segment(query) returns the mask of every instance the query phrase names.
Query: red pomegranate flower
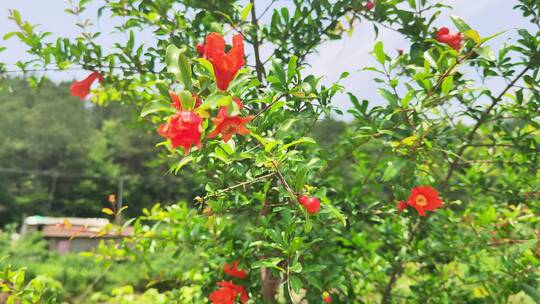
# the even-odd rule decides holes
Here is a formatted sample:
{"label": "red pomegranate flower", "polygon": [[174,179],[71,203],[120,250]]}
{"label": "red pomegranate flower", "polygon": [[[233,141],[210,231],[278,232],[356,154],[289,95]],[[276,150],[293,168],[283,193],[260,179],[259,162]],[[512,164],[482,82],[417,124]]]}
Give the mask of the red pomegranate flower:
{"label": "red pomegranate flower", "polygon": [[167,123],[161,125],[157,130],[159,135],[169,139],[173,148],[180,146],[184,147],[187,155],[192,147],[195,144],[199,149],[202,145],[200,141],[202,131],[202,125],[201,127],[202,119],[198,114],[190,111],[181,111],[174,115],[173,115]]}
{"label": "red pomegranate flower", "polygon": [[[416,209],[420,216],[424,216],[426,215],[425,211],[433,211],[441,207],[443,203],[439,196],[438,192],[434,188],[427,186],[420,186],[412,189],[410,195],[406,204]],[[399,209],[399,203],[398,206]]]}
{"label": "red pomegranate flower", "polygon": [[235,261],[231,264],[225,263],[224,266],[224,271],[227,275],[241,279],[245,279],[247,275],[245,270],[238,269],[238,261]]}
{"label": "red pomegranate flower", "polygon": [[93,83],[97,78],[101,84],[102,82],[103,84],[104,78],[99,72],[95,71],[88,76],[84,80],[78,81],[74,81],[70,86],[70,94],[73,96],[78,97],[82,100],[87,97],[90,91],[90,88]]}
{"label": "red pomegranate flower", "polygon": [[228,142],[234,134],[246,135],[251,132],[243,125],[253,120],[251,116],[245,117],[241,117],[237,115],[229,116],[227,111],[227,107],[221,107],[216,117],[211,119],[212,123],[216,126],[214,130],[208,135],[208,138],[213,138],[221,134],[224,142]]}
{"label": "red pomegranate flower", "polygon": [[239,294],[240,296],[240,302],[245,303],[250,299],[244,287],[233,283],[229,281],[221,281],[216,284],[222,288],[212,292],[209,297],[210,301],[214,304],[234,304],[236,299]]}
{"label": "red pomegranate flower", "polygon": [[445,27],[441,27],[436,34],[436,40],[442,43],[444,43],[448,45],[457,51],[461,48],[463,37],[461,32],[459,32],[451,35],[449,29]]}
{"label": "red pomegranate flower", "polygon": [[315,214],[319,212],[320,208],[320,203],[319,199],[315,197],[301,196],[299,199],[300,204],[302,204],[310,214]]}
{"label": "red pomegranate flower", "polygon": [[397,204],[397,206],[396,206],[399,211],[402,211],[407,208],[408,204],[407,203],[403,201],[399,201]]}
{"label": "red pomegranate flower", "polygon": [[365,10],[369,11],[373,9],[375,7],[375,3],[371,0],[368,0],[364,7],[365,9]]}
{"label": "red pomegranate flower", "polygon": [[323,292],[323,302],[326,303],[332,303],[332,299],[333,300],[331,296],[328,292],[324,291],[326,292]]}
{"label": "red pomegranate flower", "polygon": [[233,45],[229,52],[225,53],[225,41],[223,37],[216,33],[209,33],[206,38],[206,43],[204,47],[204,56],[212,63],[214,70],[217,83],[217,87],[221,90],[227,90],[229,84],[234,78],[239,69],[245,64],[244,53],[244,47],[242,35],[238,34],[233,37]]}

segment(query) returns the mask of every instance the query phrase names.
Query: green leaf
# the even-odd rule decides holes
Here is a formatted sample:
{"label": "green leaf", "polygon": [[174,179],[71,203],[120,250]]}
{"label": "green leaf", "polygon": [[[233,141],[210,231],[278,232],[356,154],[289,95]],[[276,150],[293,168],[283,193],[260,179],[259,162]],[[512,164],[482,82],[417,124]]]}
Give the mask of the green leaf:
{"label": "green leaf", "polygon": [[465,23],[460,17],[453,15],[450,17],[455,26],[457,27],[459,31],[464,33],[472,29],[471,28],[467,23]]}
{"label": "green leaf", "polygon": [[108,215],[112,215],[115,213],[109,208],[102,208],[102,212]]}
{"label": "green leaf", "polygon": [[248,3],[243,9],[241,13],[241,20],[244,21],[247,19],[248,15],[250,12],[253,6],[253,4],[252,3]]}
{"label": "green leaf", "polygon": [[372,53],[375,57],[379,63],[384,64],[386,60],[386,55],[384,52],[384,46],[382,41],[378,41],[374,46],[373,52]]}
{"label": "green leaf", "polygon": [[441,85],[441,89],[443,94],[447,94],[452,90],[453,86],[453,76],[451,75],[449,76],[447,76],[443,81]]}
{"label": "green leaf", "polygon": [[302,288],[303,285],[302,282],[298,276],[294,275],[290,275],[289,277],[289,281],[291,286],[295,293],[299,293]]}
{"label": "green leaf", "polygon": [[506,30],[502,31],[501,31],[487,37],[481,39],[481,42],[482,44],[490,40],[503,34],[507,32]]}
{"label": "green leaf", "polygon": [[438,66],[436,61],[435,61],[431,55],[428,51],[425,51],[423,55],[424,59],[430,64],[430,66],[436,69],[437,69]]}
{"label": "green leaf", "polygon": [[296,192],[300,192],[302,189],[305,183],[307,174],[309,171],[309,167],[307,166],[301,166],[296,172],[294,187],[294,189]]}
{"label": "green leaf", "polygon": [[412,91],[408,91],[404,97],[403,97],[401,101],[401,105],[403,108],[407,108],[409,103],[412,99],[414,92]]}
{"label": "green leaf", "polygon": [[178,173],[180,169],[190,162],[194,160],[194,157],[190,155],[189,155],[185,157],[177,164],[175,169],[174,172],[176,174]]}
{"label": "green leaf", "polygon": [[179,170],[186,165],[191,162],[195,159],[193,156],[189,155],[185,157],[180,161],[178,163],[174,169],[174,174],[177,174]]}
{"label": "green leaf", "polygon": [[171,109],[169,105],[161,101],[157,100],[156,101],[152,101],[145,104],[142,109],[140,115],[142,117],[144,117],[150,114],[158,112],[171,111]]}
{"label": "green leaf", "polygon": [[284,269],[278,266],[277,266],[282,260],[282,258],[276,257],[274,258],[270,258],[257,261],[252,264],[252,268],[269,267],[278,269],[282,271],[284,271]]}
{"label": "green leaf", "polygon": [[166,59],[167,71],[170,73],[174,74],[177,78],[179,81],[181,78],[181,74],[179,66],[179,56],[180,50],[176,46],[171,44],[167,47],[166,52]]}
{"label": "green leaf", "polygon": [[189,110],[187,109],[192,109],[195,103],[195,99],[193,97],[192,93],[184,90],[179,93],[178,94],[182,107],[182,109]]}
{"label": "green leaf", "polygon": [[464,35],[468,38],[472,39],[476,44],[480,44],[481,42],[481,38],[479,34],[476,30],[471,29],[469,30],[464,32]]}
{"label": "green leaf", "polygon": [[296,261],[297,262],[294,262],[292,266],[289,267],[289,270],[296,273],[300,273],[302,271],[302,267],[301,263]]}
{"label": "green leaf", "polygon": [[226,93],[224,92],[218,91],[213,94],[207,97],[205,101],[205,103],[209,104],[212,108],[218,108],[224,106],[228,106],[232,101],[232,97]]}
{"label": "green leaf", "polygon": [[278,78],[280,83],[285,86],[287,83],[287,79],[285,73],[285,71],[283,67],[283,63],[278,59],[277,59],[272,62],[272,71],[274,75]]}
{"label": "green leaf", "polygon": [[343,226],[346,226],[346,219],[339,209],[331,205],[325,205],[325,210],[326,208],[329,212],[331,214],[342,223]]}
{"label": "green leaf", "polygon": [[214,69],[212,64],[209,60],[202,58],[198,58],[197,61],[198,62],[211,74],[214,79],[215,79]]}
{"label": "green leaf", "polygon": [[396,176],[406,164],[406,161],[399,159],[396,161],[392,161],[387,163],[387,166],[385,170],[381,179],[384,183],[390,180]]}
{"label": "green leaf", "polygon": [[303,268],[303,272],[305,273],[314,272],[319,272],[327,268],[327,266],[326,265],[316,264],[310,264],[312,265],[308,265]]}
{"label": "green leaf", "polygon": [[524,292],[532,298],[536,303],[540,303],[540,291],[539,291],[535,288],[525,283],[521,283],[523,284],[520,284]]}
{"label": "green leaf", "polygon": [[278,150],[285,150],[292,146],[297,145],[303,143],[308,143],[315,144],[316,142],[313,138],[307,137],[303,137],[299,139],[285,145],[279,148],[281,149]]}
{"label": "green leaf", "polygon": [[313,224],[310,218],[307,214],[307,212],[304,208],[303,211],[305,216],[304,233],[309,233],[313,228]]}
{"label": "green leaf", "polygon": [[391,106],[396,107],[397,105],[398,100],[396,96],[392,93],[385,89],[381,88],[380,88],[377,90],[379,94],[389,102]]}
{"label": "green leaf", "polygon": [[253,132],[250,135],[256,139],[263,145],[266,152],[270,152],[274,147],[280,143],[281,143],[281,141],[273,139],[274,138],[268,137],[264,138],[257,134]]}
{"label": "green leaf", "polygon": [[191,67],[187,60],[185,56],[186,47],[179,48],[172,44],[167,47],[166,52],[166,59],[167,71],[175,75],[178,81],[182,82],[185,88],[190,91],[194,91],[193,90],[191,79],[192,72]]}
{"label": "green leaf", "polygon": [[288,66],[287,76],[287,80],[289,83],[297,72],[297,65],[298,57],[293,55],[289,61]]}
{"label": "green leaf", "polygon": [[496,56],[491,47],[486,45],[476,49],[476,53],[482,57],[483,58],[490,61],[494,61],[496,60]]}

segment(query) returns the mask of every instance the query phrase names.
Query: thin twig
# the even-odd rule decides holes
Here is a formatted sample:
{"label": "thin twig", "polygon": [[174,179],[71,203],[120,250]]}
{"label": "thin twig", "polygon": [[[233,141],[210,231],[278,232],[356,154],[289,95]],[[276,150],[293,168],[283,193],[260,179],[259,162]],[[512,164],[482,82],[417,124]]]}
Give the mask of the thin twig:
{"label": "thin twig", "polygon": [[237,188],[251,184],[264,180],[276,174],[276,172],[272,172],[255,178],[251,180],[242,182],[226,188],[218,190],[212,193],[207,194],[206,196],[202,198],[203,202],[209,198],[221,195],[221,194],[226,193]]}
{"label": "thin twig", "polygon": [[449,181],[458,165],[460,160],[464,153],[466,149],[470,144],[476,133],[486,120],[491,112],[495,107],[502,99],[505,94],[510,90],[516,82],[528,72],[531,67],[532,66],[528,65],[515,77],[497,97],[492,98],[492,102],[490,105],[482,114],[475,125],[467,135],[463,144],[456,153],[456,157],[449,166],[447,173],[444,179],[441,183],[441,192],[443,192],[448,188]]}
{"label": "thin twig", "polygon": [[[406,260],[400,259],[393,265],[391,273],[390,278],[383,292],[381,300],[381,304],[385,304],[390,303],[392,292],[393,287],[403,270],[403,265]],[[409,236],[408,237],[405,246],[406,251],[412,243],[420,228],[422,223],[419,217],[416,222],[412,227],[409,232]]]}
{"label": "thin twig", "polygon": [[[286,190],[290,193],[292,197],[297,198],[298,196],[298,194],[293,191],[280,171],[276,162],[277,161],[272,161],[272,165],[273,165],[276,171],[278,177],[284,186]],[[293,201],[290,202],[293,203]]]}
{"label": "thin twig", "polygon": [[268,104],[261,110],[256,114],[254,115],[252,120],[254,120],[260,116],[262,114],[267,111],[276,103],[282,98],[288,95],[287,93],[283,93],[275,99],[275,100]]}

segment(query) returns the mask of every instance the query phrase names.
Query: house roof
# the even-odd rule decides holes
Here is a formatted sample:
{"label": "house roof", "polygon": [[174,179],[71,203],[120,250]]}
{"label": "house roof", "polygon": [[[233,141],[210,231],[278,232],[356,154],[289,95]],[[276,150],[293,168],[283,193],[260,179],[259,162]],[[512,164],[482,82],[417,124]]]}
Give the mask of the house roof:
{"label": "house roof", "polygon": [[[131,235],[133,234],[133,227],[128,227],[121,229],[112,228],[108,219],[102,218],[82,218],[60,217],[29,216],[24,221],[25,226],[41,226],[41,232],[44,237],[53,238],[119,238]],[[111,229],[102,229],[107,226],[111,226]]]}
{"label": "house roof", "polygon": [[29,226],[50,225],[63,224],[66,220],[70,223],[75,226],[98,227],[103,227],[110,223],[109,219],[103,218],[87,218],[65,217],[49,217],[36,215],[34,216],[30,216],[25,218],[24,223]]}
{"label": "house roof", "polygon": [[78,226],[74,226],[68,227],[57,225],[47,225],[43,227],[42,233],[44,237],[55,238],[119,238],[131,235],[133,234],[133,227],[126,227],[120,231],[112,230],[104,234],[100,233],[100,229],[91,227]]}

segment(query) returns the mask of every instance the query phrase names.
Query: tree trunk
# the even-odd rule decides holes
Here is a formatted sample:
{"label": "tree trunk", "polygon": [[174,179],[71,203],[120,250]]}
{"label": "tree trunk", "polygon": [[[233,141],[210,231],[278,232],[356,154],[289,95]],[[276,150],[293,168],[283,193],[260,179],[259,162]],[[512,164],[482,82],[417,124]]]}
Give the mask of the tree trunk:
{"label": "tree trunk", "polygon": [[263,300],[267,303],[276,303],[277,289],[279,285],[279,279],[273,277],[270,269],[262,266],[261,271],[262,293]]}

